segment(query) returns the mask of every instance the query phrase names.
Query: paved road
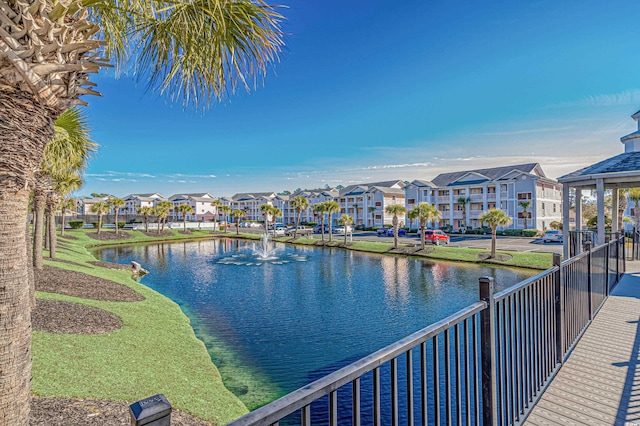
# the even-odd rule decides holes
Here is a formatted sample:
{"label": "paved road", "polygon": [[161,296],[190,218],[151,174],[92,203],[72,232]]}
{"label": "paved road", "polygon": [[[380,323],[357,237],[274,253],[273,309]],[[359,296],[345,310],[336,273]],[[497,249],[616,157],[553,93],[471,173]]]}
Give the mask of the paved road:
{"label": "paved road", "polygon": [[[563,244],[554,242],[544,243],[540,238],[511,237],[498,236],[497,249],[501,250],[523,252],[529,252],[562,253]],[[491,239],[491,235],[460,235],[452,234],[449,246],[454,247],[476,248],[483,249],[490,249]],[[392,241],[392,237],[382,236],[377,236],[377,233],[372,231],[358,231],[353,234],[353,240],[370,241]],[[419,244],[419,239],[417,234],[410,234],[405,237],[399,237],[399,242],[409,244]],[[260,233],[265,231],[261,228],[241,228],[241,232]],[[334,238],[343,238],[343,235],[334,235]],[[314,234],[314,238],[320,238],[320,234]]]}

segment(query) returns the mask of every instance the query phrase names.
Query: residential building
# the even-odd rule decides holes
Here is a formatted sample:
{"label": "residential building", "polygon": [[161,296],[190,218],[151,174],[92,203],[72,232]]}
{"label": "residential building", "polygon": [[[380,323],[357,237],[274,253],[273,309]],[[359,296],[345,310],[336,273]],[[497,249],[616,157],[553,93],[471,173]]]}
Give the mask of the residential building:
{"label": "residential building", "polygon": [[158,193],[147,193],[145,194],[130,194],[124,197],[125,205],[120,208],[120,214],[133,215],[137,215],[140,208],[145,207],[154,207],[159,201],[166,200],[163,196]]}
{"label": "residential building", "polygon": [[386,206],[393,204],[405,204],[404,180],[393,180],[391,181],[377,182],[351,185],[341,189],[336,200],[340,204],[341,210],[341,214],[348,214],[354,218],[354,224],[369,227],[380,227],[391,223],[392,216],[385,212]]}
{"label": "residential building", "polygon": [[[489,208],[499,208],[506,212],[513,221],[509,228],[519,229],[526,228],[534,228],[542,231],[548,228],[552,221],[562,221],[562,196],[561,185],[546,176],[538,163],[527,164],[445,173],[439,175],[431,181],[417,180],[406,186],[406,206],[408,210],[423,201],[435,205],[442,215],[437,227],[450,227],[455,230],[463,229],[467,227],[476,228],[482,226],[480,216]],[[529,204],[526,209],[522,206],[525,202]]]}
{"label": "residential building", "polygon": [[78,210],[79,214],[86,215],[92,215],[91,208],[93,205],[99,202],[107,202],[109,198],[108,196],[104,196],[106,197],[86,198],[80,199],[78,202]]}
{"label": "residential building", "polygon": [[182,213],[177,211],[177,207],[183,204],[190,205],[193,209],[193,213],[186,213],[186,221],[211,221],[215,218],[217,218],[218,213],[217,208],[211,204],[215,199],[210,193],[190,193],[188,194],[175,194],[168,198],[173,205],[171,216],[174,220],[183,220]]}
{"label": "residential building", "polygon": [[234,211],[238,209],[243,210],[247,213],[243,220],[256,221],[263,221],[264,219],[260,206],[264,204],[273,205],[272,200],[278,195],[274,192],[262,192],[258,193],[238,193],[231,197],[230,206]]}

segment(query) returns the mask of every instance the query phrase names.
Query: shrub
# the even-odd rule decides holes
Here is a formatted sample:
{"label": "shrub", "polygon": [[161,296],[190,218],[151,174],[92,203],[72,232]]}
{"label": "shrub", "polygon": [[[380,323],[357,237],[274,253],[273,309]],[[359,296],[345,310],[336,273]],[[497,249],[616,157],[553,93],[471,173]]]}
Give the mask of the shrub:
{"label": "shrub", "polygon": [[534,237],[538,235],[538,230],[536,229],[526,229],[522,231],[522,235],[525,237]]}
{"label": "shrub", "polygon": [[85,222],[81,220],[76,220],[72,221],[69,221],[69,226],[73,229],[79,229],[83,227]]}
{"label": "shrub", "polygon": [[125,222],[123,221],[118,221],[118,223],[117,224],[119,229],[123,228],[125,226]]}
{"label": "shrub", "polygon": [[520,229],[506,229],[504,230],[503,231],[503,235],[510,236],[522,236],[522,230]]}
{"label": "shrub", "polygon": [[98,222],[93,222],[91,223],[93,227],[94,228],[96,228],[97,230],[98,226]]}

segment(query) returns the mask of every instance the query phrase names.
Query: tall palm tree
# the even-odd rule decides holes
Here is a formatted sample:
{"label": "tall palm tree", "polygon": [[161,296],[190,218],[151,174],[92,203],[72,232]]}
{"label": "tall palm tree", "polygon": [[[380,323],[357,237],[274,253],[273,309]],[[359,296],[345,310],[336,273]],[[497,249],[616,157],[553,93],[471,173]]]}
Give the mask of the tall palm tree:
{"label": "tall palm tree", "polygon": [[0,46],[0,122],[3,126],[0,136],[0,203],[9,214],[0,214],[0,228],[13,230],[0,235],[0,247],[11,247],[11,254],[0,253],[4,261],[0,267],[0,298],[10,311],[0,318],[0,330],[9,330],[0,337],[0,352],[9,354],[0,359],[0,370],[7,379],[0,381],[0,423],[23,426],[28,424],[31,369],[30,352],[30,322],[28,311],[26,246],[16,250],[11,242],[26,240],[24,220],[27,216],[29,189],[42,158],[44,148],[54,135],[53,122],[68,106],[87,104],[80,96],[97,94],[89,77],[110,63],[103,56],[111,57],[119,70],[130,71],[151,87],[187,104],[206,106],[213,98],[222,98],[235,91],[238,86],[247,88],[256,76],[265,74],[270,64],[276,61],[282,45],[283,34],[279,27],[282,17],[262,0],[208,1],[177,0],[169,2],[155,0],[139,1],[98,2],[41,0],[37,3],[8,0],[0,10],[0,18],[3,28]]}
{"label": "tall palm tree", "polygon": [[151,214],[156,217],[157,223],[157,228],[156,233],[160,235],[163,215],[165,216],[168,215],[168,210],[160,205],[156,204],[156,205],[152,207],[152,211]]}
{"label": "tall palm tree", "polygon": [[408,217],[412,220],[418,219],[419,223],[421,240],[421,249],[424,250],[425,248],[425,231],[426,227],[429,222],[433,222],[440,219],[442,215],[435,205],[431,205],[427,203],[423,202],[416,206],[411,209],[408,213]]}
{"label": "tall palm tree", "polygon": [[157,215],[162,221],[162,228],[158,230],[159,233],[164,231],[164,228],[166,224],[166,220],[170,213],[173,207],[173,205],[170,201],[164,200],[157,203]]}
{"label": "tall palm tree", "polygon": [[225,233],[226,233],[229,227],[228,223],[229,221],[229,214],[230,214],[232,210],[230,206],[226,205],[222,205],[224,206],[221,206],[220,211],[225,217],[225,221],[227,225],[225,227]]}
{"label": "tall palm tree", "polygon": [[67,210],[75,209],[75,198],[68,198],[72,192],[81,188],[83,183],[81,177],[75,174],[70,174],[64,179],[59,180],[54,183],[54,190],[58,192],[62,198],[61,207],[62,224],[61,227],[61,235],[64,235],[65,223],[65,218]]}
{"label": "tall palm tree", "polygon": [[523,210],[524,225],[524,229],[527,229],[527,213],[528,209],[531,205],[531,201],[520,201],[518,204]]}
{"label": "tall palm tree", "polygon": [[324,244],[325,218],[325,214],[327,211],[327,202],[321,202],[316,204],[313,208],[314,213],[318,214],[320,218],[321,224],[321,239]]}
{"label": "tall palm tree", "polygon": [[358,216],[358,208],[360,207],[358,203],[355,203],[351,206],[353,206],[354,212],[354,217],[353,215],[354,220],[354,224],[358,225],[357,224]]}
{"label": "tall palm tree", "polygon": [[466,215],[466,211],[467,203],[468,205],[471,201],[472,200],[468,197],[461,197],[457,199],[457,203],[461,205],[462,205],[462,221],[465,228],[465,230],[467,226]]}
{"label": "tall palm tree", "polygon": [[194,210],[193,207],[187,204],[181,204],[176,208],[177,212],[178,212],[182,214],[183,222],[183,229],[185,233],[186,231],[186,218],[188,213],[193,213]]}
{"label": "tall palm tree", "polygon": [[270,210],[270,214],[273,220],[274,228],[274,237],[275,235],[275,229],[276,221],[278,217],[282,217],[283,215],[282,211],[278,207],[272,206]]}
{"label": "tall palm tree", "polygon": [[492,208],[483,213],[480,217],[480,220],[484,223],[488,224],[492,230],[492,234],[491,251],[490,258],[495,258],[496,254],[497,229],[500,225],[502,227],[507,226],[512,223],[512,219],[502,210],[496,208]]}
{"label": "tall palm tree", "polygon": [[113,209],[114,213],[115,231],[116,235],[118,235],[118,221],[119,211],[120,207],[121,207],[125,205],[125,201],[123,199],[116,197],[110,197],[107,202]]}
{"label": "tall palm tree", "polygon": [[234,219],[235,217],[236,227],[236,235],[239,235],[240,219],[244,217],[246,217],[247,213],[246,211],[239,209],[235,209],[237,210],[233,210],[231,214]]}
{"label": "tall palm tree", "polygon": [[214,232],[216,229],[217,220],[216,222],[216,216],[220,214],[220,209],[222,205],[222,201],[219,199],[215,199],[211,204],[212,208],[213,206],[215,210],[214,215]]}
{"label": "tall palm tree", "polygon": [[333,213],[336,213],[340,211],[340,205],[335,201],[327,201],[326,204],[326,210],[325,210],[328,214],[328,224],[329,240],[331,243],[332,239],[332,219]]}
{"label": "tall palm tree", "polygon": [[397,248],[398,244],[398,228],[399,224],[398,215],[403,214],[408,210],[402,205],[398,204],[386,205],[385,212],[393,215],[392,220],[393,229],[394,243],[394,248]]}
{"label": "tall palm tree", "polygon": [[153,207],[149,206],[144,206],[138,209],[138,214],[142,214],[144,218],[145,226],[145,232],[149,233],[148,227],[149,215],[152,215],[154,210]]}
{"label": "tall palm tree", "polygon": [[102,226],[102,221],[103,215],[108,213],[110,209],[109,205],[105,202],[99,201],[101,202],[94,203],[91,207],[91,212],[97,214],[98,216],[97,230],[97,234],[100,235]]}
{"label": "tall palm tree", "polygon": [[309,202],[307,198],[303,196],[295,196],[290,202],[290,206],[295,210],[296,214],[296,226],[294,232],[294,239],[298,238],[297,237],[297,233],[300,222],[302,212],[309,208]]}
{"label": "tall palm tree", "polygon": [[269,204],[263,204],[259,207],[262,213],[264,220],[265,233],[267,233],[268,235],[269,229],[269,221],[270,215],[272,211],[273,206]]}
{"label": "tall palm tree", "polygon": [[375,217],[376,207],[374,206],[369,206],[368,209],[369,214],[370,212],[371,218],[371,227],[373,228],[375,225]]}
{"label": "tall palm tree", "polygon": [[344,226],[345,227],[344,238],[344,243],[346,246],[347,242],[347,237],[349,233],[349,229],[352,224],[353,226],[354,220],[354,218],[348,215],[344,214],[339,218],[338,222],[339,224]]}

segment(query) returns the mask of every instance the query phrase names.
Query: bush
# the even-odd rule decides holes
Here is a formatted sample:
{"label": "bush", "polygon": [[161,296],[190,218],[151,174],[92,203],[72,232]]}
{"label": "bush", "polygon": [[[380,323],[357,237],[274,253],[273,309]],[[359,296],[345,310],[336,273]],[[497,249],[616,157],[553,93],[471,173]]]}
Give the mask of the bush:
{"label": "bush", "polygon": [[526,229],[522,231],[522,235],[525,237],[534,237],[538,235],[538,230],[536,229]]}
{"label": "bush", "polygon": [[503,235],[508,236],[522,236],[522,230],[520,229],[506,229],[504,230],[503,231]]}
{"label": "bush", "polygon": [[94,229],[97,229],[98,227],[98,222],[93,222],[91,223]]}
{"label": "bush", "polygon": [[85,222],[81,220],[76,220],[72,221],[69,221],[69,226],[73,229],[79,229],[83,227]]}
{"label": "bush", "polygon": [[118,221],[118,223],[117,224],[119,229],[123,228],[125,226],[125,222],[123,221]]}

